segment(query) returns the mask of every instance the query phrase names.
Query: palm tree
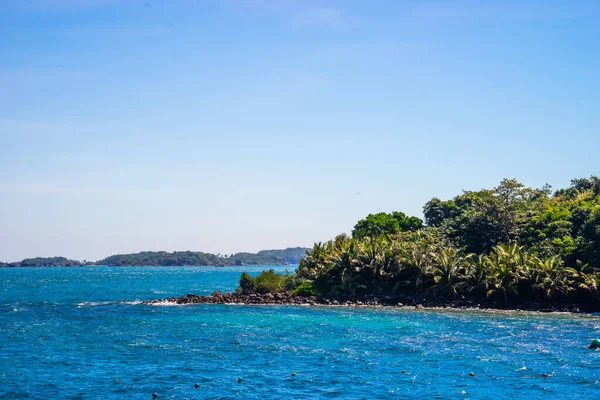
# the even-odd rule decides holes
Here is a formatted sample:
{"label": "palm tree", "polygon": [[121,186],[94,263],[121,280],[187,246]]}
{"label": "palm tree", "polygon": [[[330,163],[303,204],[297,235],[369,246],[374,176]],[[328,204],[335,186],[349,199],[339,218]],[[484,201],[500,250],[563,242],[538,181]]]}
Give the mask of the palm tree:
{"label": "palm tree", "polygon": [[413,285],[415,290],[419,290],[423,283],[423,278],[426,273],[428,273],[431,266],[432,253],[427,245],[418,243],[411,243],[407,252],[401,259],[404,269],[409,278],[408,283]]}
{"label": "palm tree", "polygon": [[383,279],[384,279],[389,283],[393,282],[402,271],[401,259],[401,255],[404,249],[402,242],[394,240],[389,242],[385,250],[381,273]]}
{"label": "palm tree", "polygon": [[383,235],[378,237],[367,237],[359,242],[357,254],[357,263],[355,270],[360,276],[364,288],[372,292],[381,292],[381,284],[384,279],[386,274],[393,268],[394,258],[390,240]]}
{"label": "palm tree", "polygon": [[326,262],[325,258],[327,254],[327,244],[323,244],[322,242],[314,243],[314,244],[312,249],[307,251],[306,256],[300,260],[297,274],[302,278],[313,279],[313,280],[319,277],[323,273],[326,268]]}
{"label": "palm tree", "polygon": [[494,253],[495,253],[516,272],[529,263],[533,255],[533,254],[525,250],[524,246],[519,246],[516,242],[511,244],[500,244],[494,247]]}
{"label": "palm tree", "polygon": [[575,268],[565,268],[566,273],[568,273],[570,277],[575,278],[579,281],[578,288],[583,290],[591,294],[597,301],[600,295],[600,276],[588,265],[590,264],[585,264],[577,259]]}
{"label": "palm tree", "polygon": [[544,260],[539,260],[536,269],[538,272],[538,278],[534,288],[537,291],[541,291],[545,298],[551,299],[555,293],[559,293],[566,296],[568,293],[568,276],[569,272],[563,267],[563,263],[560,257],[555,255]]}
{"label": "palm tree", "polygon": [[331,279],[339,280],[340,284],[345,292],[350,292],[351,294],[355,294],[354,280],[356,266],[358,262],[356,258],[357,248],[355,239],[350,238],[345,235],[340,235],[335,238],[332,250],[329,255],[329,261],[333,266],[330,272],[332,274]]}
{"label": "palm tree", "polygon": [[503,245],[499,245],[495,247],[494,252],[489,257],[491,269],[491,286],[493,288],[488,291],[488,296],[501,291],[505,302],[507,304],[508,294],[517,292],[518,276],[514,260],[515,248],[507,248]]}
{"label": "palm tree", "polygon": [[481,254],[477,256],[470,255],[469,260],[471,260],[468,266],[467,274],[469,287],[468,292],[475,292],[479,295],[487,293],[489,286],[490,263],[488,257]]}
{"label": "palm tree", "polygon": [[455,247],[440,247],[437,252],[432,255],[433,265],[432,271],[436,284],[431,288],[434,293],[440,293],[443,295],[449,294],[451,298],[455,298],[460,290],[465,286],[465,277],[464,273],[466,268],[466,257],[465,259]]}

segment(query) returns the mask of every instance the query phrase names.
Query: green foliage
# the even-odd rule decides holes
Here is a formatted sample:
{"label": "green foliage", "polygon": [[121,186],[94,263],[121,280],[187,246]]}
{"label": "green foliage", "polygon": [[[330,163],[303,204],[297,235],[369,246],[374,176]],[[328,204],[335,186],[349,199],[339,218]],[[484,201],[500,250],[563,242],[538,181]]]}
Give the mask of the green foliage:
{"label": "green foliage", "polygon": [[85,261],[83,262],[68,259],[64,257],[38,257],[34,258],[25,259],[20,262],[10,263],[0,263],[0,267],[43,267],[66,266],[79,266],[86,265]]}
{"label": "green foliage", "polygon": [[440,228],[449,239],[458,247],[464,247],[467,251],[479,254],[489,252],[495,245],[519,239],[525,228],[527,221],[534,215],[542,209],[550,194],[549,186],[539,189],[526,188],[515,180],[504,179],[497,188],[489,190],[485,189],[475,192],[467,191],[451,200],[444,202],[435,198],[424,205],[424,214],[428,225]]}
{"label": "green foliage", "polygon": [[316,288],[312,282],[304,282],[294,289],[291,293],[302,296],[313,296],[318,294],[318,292]]}
{"label": "green foliage", "polygon": [[300,247],[277,250],[264,250],[257,253],[237,253],[229,256],[225,255],[189,251],[167,252],[163,251],[153,252],[143,252],[132,254],[113,255],[94,263],[90,262],[70,260],[64,257],[39,258],[26,259],[20,262],[10,263],[0,263],[0,267],[22,267],[62,266],[97,265],[126,266],[207,266],[242,265],[273,265],[298,264],[308,249]]}
{"label": "green foliage", "polygon": [[447,220],[453,219],[459,214],[459,210],[454,200],[443,201],[438,198],[434,198],[427,202],[423,208],[426,224],[429,226],[439,227]]}
{"label": "green foliage", "polygon": [[246,272],[244,271],[241,275],[239,282],[239,286],[237,291],[242,294],[248,294],[255,293],[256,291],[256,287],[255,278],[250,275]]}
{"label": "green foliage", "polygon": [[256,255],[260,257],[268,257],[271,259],[282,260],[277,262],[280,264],[298,264],[301,258],[306,254],[307,248],[301,247],[296,247],[294,248],[289,248],[281,250],[265,250],[259,251]]}
{"label": "green foliage", "polygon": [[422,220],[416,217],[409,217],[405,214],[401,212],[393,212],[390,214],[383,212],[375,214],[369,214],[366,218],[359,221],[355,226],[352,232],[352,237],[360,238],[369,236],[392,235],[407,231],[414,231],[420,229],[423,225]]}
{"label": "green foliage", "polygon": [[352,232],[352,236],[359,238],[369,236],[377,236],[387,234],[397,234],[400,230],[398,221],[390,214],[382,212],[375,214],[370,214],[364,219],[358,221]]}
{"label": "green foliage", "polygon": [[285,275],[281,274],[275,273],[273,269],[261,272],[257,277],[254,278],[256,293],[275,293],[283,291],[285,286]]}
{"label": "green foliage", "polygon": [[285,275],[276,273],[273,269],[262,271],[258,276],[253,277],[246,272],[242,273],[240,278],[239,285],[237,292],[241,294],[251,294],[256,293],[260,294],[269,293],[275,293],[283,291],[285,288],[287,274]]}
{"label": "green foliage", "polygon": [[416,217],[408,217],[405,213],[395,211],[391,213],[392,217],[398,221],[400,231],[404,232],[409,231],[415,231],[423,227],[423,222],[420,218]]}
{"label": "green foliage", "polygon": [[300,262],[295,278],[311,283],[313,288],[321,293],[338,296],[391,295],[432,296],[454,299],[463,297],[496,299],[503,302],[520,301],[555,301],[600,304],[600,178],[574,179],[570,188],[556,191],[553,196],[548,185],[538,189],[528,188],[514,180],[505,179],[495,188],[472,192],[466,191],[450,200],[431,199],[423,208],[427,226],[423,227],[420,220],[412,222],[404,213],[372,213],[355,225],[352,237],[341,235],[326,243],[316,243]]}
{"label": "green foliage", "polygon": [[144,266],[185,266],[189,265],[200,266],[250,265],[271,265],[298,264],[301,258],[306,252],[306,248],[297,247],[280,250],[264,250],[257,253],[237,253],[229,256],[225,255],[218,255],[200,252],[184,251],[168,253],[163,251],[157,252],[143,252],[134,254],[114,255],[96,262],[96,265]]}

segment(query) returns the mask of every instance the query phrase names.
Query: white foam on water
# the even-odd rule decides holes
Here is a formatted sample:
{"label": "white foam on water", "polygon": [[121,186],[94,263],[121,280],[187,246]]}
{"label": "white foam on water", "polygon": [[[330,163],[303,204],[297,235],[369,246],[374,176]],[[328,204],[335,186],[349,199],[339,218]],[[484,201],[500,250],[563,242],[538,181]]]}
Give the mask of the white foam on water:
{"label": "white foam on water", "polygon": [[113,305],[137,305],[142,303],[142,301],[138,300],[134,300],[136,301],[109,301],[87,302],[81,302],[76,304],[77,308],[88,307],[100,306]]}
{"label": "white foam on water", "polygon": [[147,303],[148,305],[155,306],[185,306],[190,304],[177,304],[176,302],[170,301],[166,301],[160,300],[162,301],[159,301],[151,303]]}

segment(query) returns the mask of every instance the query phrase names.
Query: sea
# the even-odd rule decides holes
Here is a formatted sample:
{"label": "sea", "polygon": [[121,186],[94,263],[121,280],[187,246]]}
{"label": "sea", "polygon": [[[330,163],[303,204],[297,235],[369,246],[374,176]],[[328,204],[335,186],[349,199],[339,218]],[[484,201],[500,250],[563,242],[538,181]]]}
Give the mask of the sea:
{"label": "sea", "polygon": [[391,399],[395,398],[436,399],[600,399],[600,351],[587,349],[592,340],[600,337],[600,319],[597,315],[520,312],[497,312],[466,310],[420,310],[396,308],[368,308],[255,305],[145,305],[141,301],[187,294],[209,294],[234,290],[243,270],[255,275],[266,268],[291,272],[295,266],[259,267],[94,267],[0,268],[0,399]]}

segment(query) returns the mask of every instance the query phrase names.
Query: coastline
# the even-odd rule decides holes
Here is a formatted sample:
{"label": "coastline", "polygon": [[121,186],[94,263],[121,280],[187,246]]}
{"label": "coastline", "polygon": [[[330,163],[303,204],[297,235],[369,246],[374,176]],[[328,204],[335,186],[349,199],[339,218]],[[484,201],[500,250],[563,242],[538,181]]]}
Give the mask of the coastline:
{"label": "coastline", "polygon": [[247,252],[239,252],[228,255],[216,254],[197,251],[146,251],[124,254],[115,254],[96,261],[71,259],[63,256],[26,258],[20,261],[8,262],[0,262],[0,267],[63,267],[86,266],[164,266],[168,267],[183,266],[253,266],[298,265],[301,259],[309,249],[304,247],[290,247],[283,249],[275,249],[261,250],[255,253]]}
{"label": "coastline", "polygon": [[457,301],[433,300],[426,299],[421,301],[408,297],[367,297],[348,299],[317,296],[301,296],[286,292],[244,295],[235,293],[222,293],[218,291],[209,296],[189,294],[179,297],[174,296],[168,298],[142,301],[147,305],[181,305],[204,304],[253,305],[278,305],[328,307],[381,308],[407,308],[419,310],[442,310],[446,309],[488,311],[522,311],[548,313],[581,313],[586,314],[600,312],[600,308],[588,305],[574,304],[548,304],[532,302],[526,302],[515,304],[508,304],[483,300],[479,301],[461,300]]}

